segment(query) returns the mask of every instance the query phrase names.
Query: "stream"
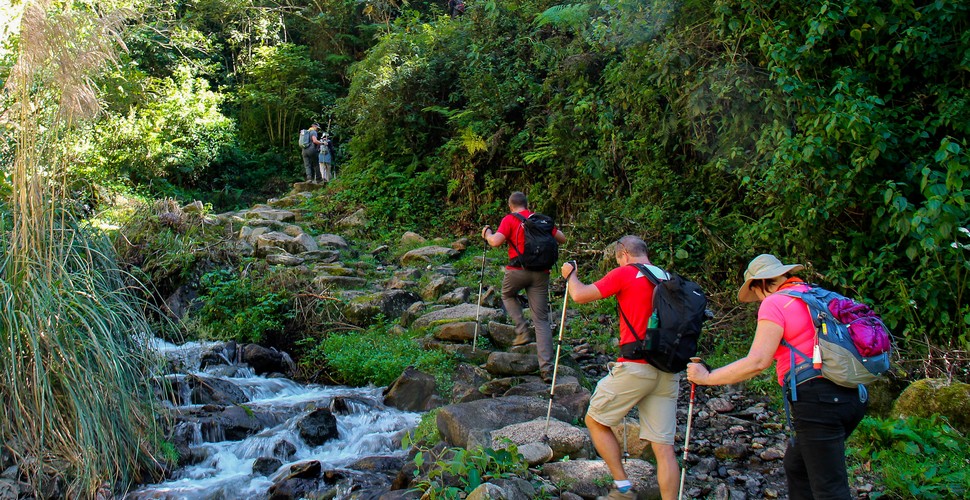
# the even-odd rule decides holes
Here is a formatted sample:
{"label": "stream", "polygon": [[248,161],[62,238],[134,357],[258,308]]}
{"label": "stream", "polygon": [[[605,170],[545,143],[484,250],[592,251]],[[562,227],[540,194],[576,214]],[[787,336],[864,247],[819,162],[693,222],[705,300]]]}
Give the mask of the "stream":
{"label": "stream", "polygon": [[[366,481],[367,471],[352,471],[351,465],[369,458],[405,457],[400,440],[417,425],[421,414],[402,411],[383,405],[382,387],[353,388],[340,386],[303,385],[278,375],[257,375],[251,367],[239,362],[235,346],[227,349],[226,344],[194,342],[178,346],[156,339],[156,347],[173,366],[179,366],[178,373],[165,376],[173,388],[174,401],[165,401],[177,416],[173,441],[182,444],[181,453],[188,451],[190,464],[175,470],[165,482],[141,486],[124,497],[130,499],[225,499],[266,498],[272,485],[304,466],[318,462],[322,471],[345,471],[338,477],[350,477],[343,486],[348,492],[354,482]],[[321,443],[307,443],[303,429],[311,414],[319,415],[321,410],[336,419],[336,435]],[[200,387],[228,396],[236,403],[227,405],[200,402]],[[220,359],[225,363],[203,362],[203,358]]]}

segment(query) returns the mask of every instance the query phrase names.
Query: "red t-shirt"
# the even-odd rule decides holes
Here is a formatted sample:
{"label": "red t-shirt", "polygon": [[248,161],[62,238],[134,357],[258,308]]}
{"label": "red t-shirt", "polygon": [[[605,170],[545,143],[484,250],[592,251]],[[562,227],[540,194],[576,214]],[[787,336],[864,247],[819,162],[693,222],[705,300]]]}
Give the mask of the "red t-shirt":
{"label": "red t-shirt", "polygon": [[[783,339],[807,356],[811,356],[813,348],[816,331],[806,304],[802,300],[775,292],[771,294],[762,301],[758,313],[758,320],[770,321],[784,328]],[[779,384],[783,386],[784,376],[791,370],[791,349],[780,344],[773,356],[776,362],[776,372]],[[809,288],[803,284],[791,284],[787,283],[782,285],[781,290],[805,291]],[[803,360],[796,354],[796,364]]]}
{"label": "red t-shirt", "polygon": [[[636,331],[638,337],[642,338],[646,331],[646,327],[650,316],[653,312],[652,300],[654,288],[653,284],[635,267],[631,265],[614,268],[602,278],[593,284],[600,292],[603,297],[616,296],[618,305],[627,319]],[[620,329],[620,344],[627,344],[636,340],[623,318],[618,318]],[[618,362],[630,362],[647,363],[643,360],[631,360],[621,357]]]}
{"label": "red t-shirt", "polygon": [[[496,232],[504,235],[507,242],[509,261],[519,256],[524,249],[525,241],[525,234],[524,223],[512,214],[508,214],[502,220]],[[526,218],[534,213],[527,209],[517,212],[517,213]],[[508,265],[505,269],[520,270],[524,268]],[[558,230],[555,226],[552,231],[554,236],[557,234]]]}

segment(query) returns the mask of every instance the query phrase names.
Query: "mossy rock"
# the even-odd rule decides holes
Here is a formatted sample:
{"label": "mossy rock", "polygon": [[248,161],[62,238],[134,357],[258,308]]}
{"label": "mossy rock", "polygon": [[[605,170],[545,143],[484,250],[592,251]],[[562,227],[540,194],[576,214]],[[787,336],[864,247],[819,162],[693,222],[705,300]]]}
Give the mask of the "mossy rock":
{"label": "mossy rock", "polygon": [[904,374],[896,372],[891,372],[878,380],[866,385],[869,396],[869,403],[867,415],[882,418],[889,418],[892,414],[894,403],[908,385],[908,381],[904,379]]}
{"label": "mossy rock", "polygon": [[893,415],[902,418],[914,416],[919,417],[928,417],[934,414],[939,414],[945,417],[953,427],[965,434],[970,431],[970,384],[955,382],[950,383],[942,379],[923,379],[913,383],[903,391],[893,407]]}

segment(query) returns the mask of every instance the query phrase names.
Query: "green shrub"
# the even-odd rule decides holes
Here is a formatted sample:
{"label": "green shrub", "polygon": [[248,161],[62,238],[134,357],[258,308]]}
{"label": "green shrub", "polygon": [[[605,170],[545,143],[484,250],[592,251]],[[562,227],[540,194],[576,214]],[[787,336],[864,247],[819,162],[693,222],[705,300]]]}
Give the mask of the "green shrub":
{"label": "green shrub", "polygon": [[141,106],[118,112],[106,112],[105,118],[72,144],[81,162],[72,170],[73,176],[101,183],[122,180],[135,184],[148,183],[163,178],[175,185],[185,187],[197,186],[203,179],[212,177],[214,173],[209,171],[210,165],[218,160],[234,139],[234,123],[220,112],[223,95],[209,89],[209,84],[188,67],[177,68],[172,77],[145,79],[142,83],[146,88],[145,101]]}
{"label": "green shrub", "polygon": [[387,333],[387,325],[382,321],[378,321],[364,331],[340,332],[332,333],[320,340],[309,338],[300,343],[307,349],[301,363],[310,368],[322,363],[330,370],[330,374],[336,381],[354,386],[373,384],[379,386],[389,385],[410,365],[435,376],[439,387],[450,387],[450,378],[455,362],[452,356],[441,351],[424,349],[415,342],[417,334],[411,331],[398,335]]}
{"label": "green shrub", "polygon": [[[849,453],[863,469],[877,475],[884,486],[886,495],[895,498],[965,498],[970,491],[970,443],[967,438],[955,430],[940,418],[934,416],[929,418],[883,419],[868,417],[864,419],[849,440]],[[874,499],[882,495],[869,496]]]}
{"label": "green shrub", "polygon": [[403,444],[407,449],[411,444],[420,445],[434,445],[441,441],[441,436],[437,424],[437,416],[439,409],[437,408],[423,414],[418,424],[415,428],[413,432],[408,435]]}
{"label": "green shrub", "polygon": [[272,290],[266,282],[248,275],[240,276],[229,270],[218,270],[207,274],[202,277],[200,285],[200,299],[203,305],[196,318],[201,324],[200,329],[208,333],[209,338],[231,339],[243,342],[259,343],[268,339],[271,335],[282,333],[287,321],[294,318],[290,293]]}
{"label": "green shrub", "polygon": [[424,478],[419,481],[417,489],[424,492],[423,498],[435,499],[442,498],[454,499],[462,498],[488,480],[512,477],[528,477],[528,464],[517,450],[517,446],[513,444],[502,450],[480,447],[469,450],[458,448],[448,448],[437,454],[427,449],[423,449],[416,454],[414,461],[418,468],[415,472],[416,477],[420,475],[421,468],[426,463],[433,463]]}

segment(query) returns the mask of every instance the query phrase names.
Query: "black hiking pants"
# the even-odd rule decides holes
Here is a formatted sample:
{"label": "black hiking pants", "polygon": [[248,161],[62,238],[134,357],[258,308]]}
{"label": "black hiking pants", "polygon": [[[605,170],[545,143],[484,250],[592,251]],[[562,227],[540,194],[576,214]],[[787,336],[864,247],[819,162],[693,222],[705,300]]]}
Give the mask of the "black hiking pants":
{"label": "black hiking pants", "polygon": [[305,179],[307,182],[319,180],[321,177],[318,167],[318,149],[314,146],[306,147],[302,152],[302,157],[305,169]]}
{"label": "black hiking pants", "polygon": [[[794,439],[789,445],[784,458],[784,467],[791,500],[847,500],[852,498],[848,483],[845,455],[845,442],[864,416],[869,402],[861,402],[858,389],[842,387],[822,378],[805,381],[796,388],[798,401],[790,402]],[[790,394],[785,395],[791,401]]]}

